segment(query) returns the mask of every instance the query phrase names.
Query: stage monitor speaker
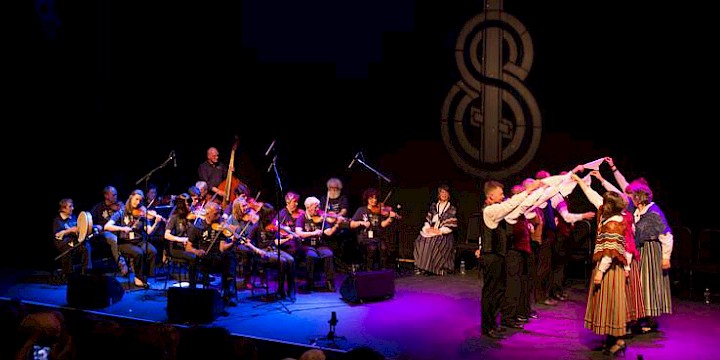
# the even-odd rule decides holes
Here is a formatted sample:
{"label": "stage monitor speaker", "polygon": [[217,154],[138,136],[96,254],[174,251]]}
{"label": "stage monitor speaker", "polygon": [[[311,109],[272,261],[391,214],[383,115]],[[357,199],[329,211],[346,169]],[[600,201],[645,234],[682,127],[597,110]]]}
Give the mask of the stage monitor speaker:
{"label": "stage monitor speaker", "polygon": [[395,292],[394,275],[394,270],[380,270],[374,271],[357,272],[353,274],[349,274],[342,284],[340,290],[343,299],[353,303],[377,300],[385,300],[393,297]]}
{"label": "stage monitor speaker", "polygon": [[66,298],[68,305],[72,307],[96,309],[104,308],[118,302],[123,298],[124,290],[122,286],[115,277],[111,275],[93,274],[86,274],[72,273],[68,278]]}
{"label": "stage monitor speaker", "polygon": [[170,287],[168,291],[168,298],[167,309],[168,321],[175,323],[208,323],[213,321],[223,312],[224,308],[220,293],[215,289]]}

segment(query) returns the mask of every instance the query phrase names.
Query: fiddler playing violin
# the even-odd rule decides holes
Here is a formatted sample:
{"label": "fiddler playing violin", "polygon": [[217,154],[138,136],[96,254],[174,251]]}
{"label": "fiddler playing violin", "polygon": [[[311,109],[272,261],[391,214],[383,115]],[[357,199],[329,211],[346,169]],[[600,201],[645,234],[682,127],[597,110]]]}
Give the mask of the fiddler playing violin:
{"label": "fiddler playing violin", "polygon": [[[243,244],[253,250],[255,254],[263,260],[278,266],[279,271],[277,296],[282,299],[289,295],[291,299],[294,299],[295,287],[294,259],[292,255],[282,250],[276,246],[278,239],[287,238],[294,233],[285,225],[279,225],[274,222],[276,212],[271,204],[265,203],[257,210],[258,221],[250,227],[246,241]],[[285,289],[285,283],[287,283],[287,292]]]}
{"label": "fiddler playing violin", "polygon": [[135,189],[130,195],[123,208],[113,214],[109,221],[104,225],[104,229],[115,233],[118,238],[118,249],[126,257],[133,260],[134,278],[135,285],[143,287],[147,286],[145,282],[145,277],[153,275],[155,262],[154,260],[157,253],[156,249],[148,240],[147,236],[152,235],[163,218],[154,212],[154,222],[150,223],[147,209],[141,205],[144,197],[143,190]]}
{"label": "fiddler playing violin", "polygon": [[365,263],[367,271],[377,268],[385,268],[387,263],[388,248],[386,242],[384,229],[392,224],[393,219],[399,219],[399,215],[390,208],[378,202],[378,191],[372,187],[363,192],[362,198],[365,206],[358,208],[352,218],[350,225],[350,229],[357,229],[357,236],[358,244],[365,249]]}
{"label": "fiddler playing violin", "polygon": [[[214,202],[210,202],[205,205],[205,219],[196,223],[195,230],[189,232],[188,242],[185,250],[200,257],[201,271],[209,272],[213,271],[221,272],[222,297],[227,307],[236,305],[232,300],[234,293],[231,289],[231,285],[235,279],[237,264],[237,255],[235,251],[229,251],[234,247],[233,235],[226,222],[222,221],[220,205]],[[207,279],[207,275],[203,278]]]}

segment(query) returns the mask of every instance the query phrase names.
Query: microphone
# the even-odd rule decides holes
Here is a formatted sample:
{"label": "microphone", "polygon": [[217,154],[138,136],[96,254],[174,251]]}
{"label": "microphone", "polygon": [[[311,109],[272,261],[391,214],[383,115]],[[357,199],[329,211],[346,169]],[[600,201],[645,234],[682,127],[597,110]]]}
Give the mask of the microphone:
{"label": "microphone", "polygon": [[274,139],[265,153],[265,156],[268,156],[271,151],[274,147],[275,143],[275,140]]}
{"label": "microphone", "polygon": [[354,164],[358,157],[360,153],[358,152],[354,157],[349,165],[347,169],[350,169]]}
{"label": "microphone", "polygon": [[274,165],[277,158],[277,155],[275,155],[267,170],[267,172],[270,172],[273,166]]}
{"label": "microphone", "polygon": [[174,150],[171,151],[171,156],[173,160],[174,167],[177,168],[176,154]]}

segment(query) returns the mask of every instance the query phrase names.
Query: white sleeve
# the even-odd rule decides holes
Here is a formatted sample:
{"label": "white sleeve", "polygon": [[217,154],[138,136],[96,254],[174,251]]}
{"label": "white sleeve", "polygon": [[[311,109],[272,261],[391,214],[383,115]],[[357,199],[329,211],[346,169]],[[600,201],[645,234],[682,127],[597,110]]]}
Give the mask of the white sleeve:
{"label": "white sleeve", "polygon": [[599,263],[598,266],[598,270],[604,273],[608,270],[612,262],[612,260],[610,256],[603,256],[603,257]]}
{"label": "white sleeve", "polygon": [[486,206],[483,210],[483,221],[489,229],[495,229],[503,218],[506,216],[521,204],[528,196],[527,192],[523,191],[502,202]]}
{"label": "white sleeve", "polygon": [[633,255],[630,252],[626,251],[625,254],[626,262],[628,263],[624,267],[625,270],[630,271],[631,269],[631,263]]}
{"label": "white sleeve", "polygon": [[672,248],[673,250],[674,239],[672,233],[668,232],[669,233],[659,235],[659,239],[662,245],[662,259],[664,260],[668,260],[671,258]]}
{"label": "white sleeve", "polygon": [[535,190],[524,199],[521,204],[514,209],[507,215],[505,216],[505,220],[512,223],[515,223],[517,218],[521,215],[525,213],[529,208],[535,204],[538,199],[542,196],[544,192],[544,188],[539,188]]}
{"label": "white sleeve", "polygon": [[564,206],[557,209],[560,214],[565,221],[571,224],[573,224],[578,221],[583,220],[583,214],[571,213],[568,211],[566,206]]}
{"label": "white sleeve", "polygon": [[[615,170],[613,172],[614,177],[621,189],[626,189],[629,184],[628,182],[622,173],[621,174],[619,170],[617,170],[617,166],[615,166]],[[625,191],[620,191],[621,195]]]}

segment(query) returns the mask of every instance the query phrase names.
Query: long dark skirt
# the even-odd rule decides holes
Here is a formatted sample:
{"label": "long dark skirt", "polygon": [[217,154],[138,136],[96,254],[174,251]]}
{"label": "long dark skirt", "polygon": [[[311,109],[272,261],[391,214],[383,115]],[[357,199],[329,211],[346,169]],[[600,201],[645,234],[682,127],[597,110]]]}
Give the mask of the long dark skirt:
{"label": "long dark skirt", "polygon": [[451,232],[450,234],[427,237],[419,235],[415,242],[414,254],[415,264],[418,269],[440,275],[446,273],[454,269],[454,237]]}

